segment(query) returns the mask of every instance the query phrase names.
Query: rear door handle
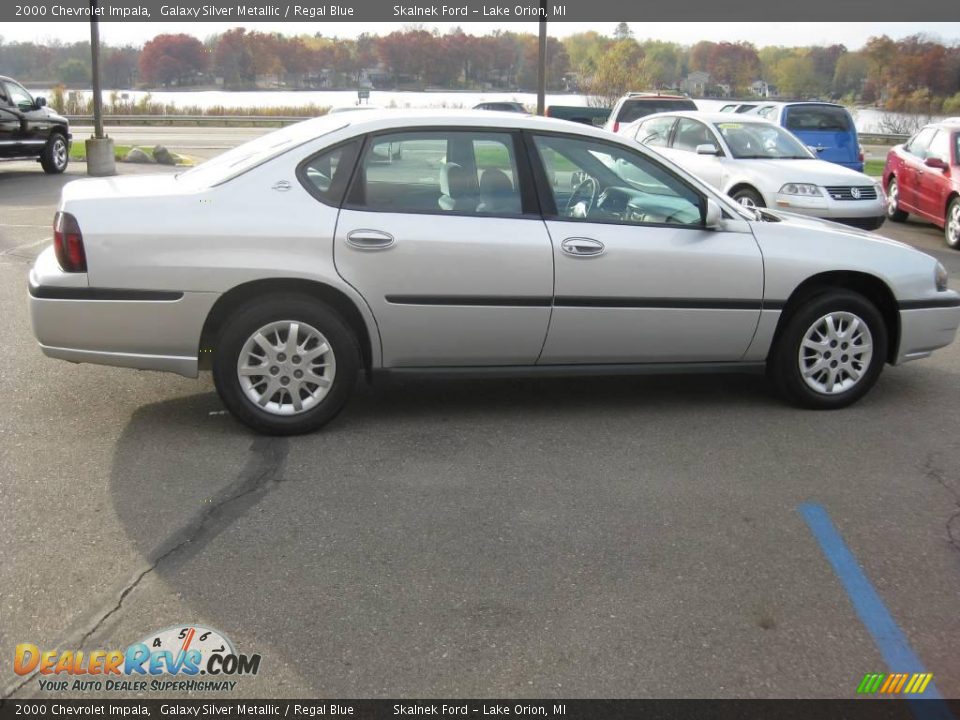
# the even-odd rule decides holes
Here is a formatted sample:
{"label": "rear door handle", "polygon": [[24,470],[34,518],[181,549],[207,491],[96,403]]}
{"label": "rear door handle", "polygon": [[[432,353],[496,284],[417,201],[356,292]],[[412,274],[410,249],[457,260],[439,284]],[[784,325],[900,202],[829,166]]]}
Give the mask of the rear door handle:
{"label": "rear door handle", "polygon": [[577,237],[572,237],[564,240],[561,244],[561,248],[564,253],[571,256],[580,257],[588,257],[601,255],[604,251],[605,247],[603,243],[597,240],[591,238]]}
{"label": "rear door handle", "polygon": [[388,248],[395,244],[395,238],[390,234],[383,231],[368,229],[359,229],[348,232],[346,238],[346,242],[354,248],[362,250],[378,250]]}

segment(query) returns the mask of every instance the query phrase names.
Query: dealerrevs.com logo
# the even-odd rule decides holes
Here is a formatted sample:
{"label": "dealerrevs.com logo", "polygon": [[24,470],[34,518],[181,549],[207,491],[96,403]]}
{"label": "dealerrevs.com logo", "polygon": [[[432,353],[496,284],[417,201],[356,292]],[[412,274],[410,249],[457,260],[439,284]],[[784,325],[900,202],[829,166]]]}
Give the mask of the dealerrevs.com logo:
{"label": "dealerrevs.com logo", "polygon": [[262,657],[258,654],[246,655],[237,653],[231,641],[218,631],[197,624],[171,627],[147,636],[123,650],[66,651],[44,650],[31,643],[20,643],[15,648],[14,669],[18,675],[39,674],[39,690],[54,692],[61,691],[132,692],[155,691],[231,691],[237,686],[237,676],[257,675]]}

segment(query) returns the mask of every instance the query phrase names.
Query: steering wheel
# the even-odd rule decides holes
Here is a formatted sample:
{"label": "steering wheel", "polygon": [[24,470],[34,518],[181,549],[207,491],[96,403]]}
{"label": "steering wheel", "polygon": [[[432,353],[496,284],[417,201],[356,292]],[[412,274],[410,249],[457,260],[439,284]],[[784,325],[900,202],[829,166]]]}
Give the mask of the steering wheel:
{"label": "steering wheel", "polygon": [[[581,195],[587,202],[583,217],[587,217],[594,207],[599,189],[599,185],[596,179],[590,176],[586,176],[574,189],[567,203],[565,210],[565,215],[572,218],[575,207],[581,202]],[[586,191],[589,186],[589,195]]]}

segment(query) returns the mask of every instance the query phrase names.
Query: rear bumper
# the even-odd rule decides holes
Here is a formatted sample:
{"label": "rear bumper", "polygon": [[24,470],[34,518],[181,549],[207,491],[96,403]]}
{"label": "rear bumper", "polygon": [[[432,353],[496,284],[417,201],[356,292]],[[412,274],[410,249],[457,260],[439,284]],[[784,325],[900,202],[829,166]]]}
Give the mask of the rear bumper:
{"label": "rear bumper", "polygon": [[[954,341],[960,322],[960,306],[930,307],[916,309],[900,309],[900,344],[894,365],[930,356],[934,350],[947,346]],[[956,302],[960,303],[960,298],[953,294]]]}
{"label": "rear bumper", "polygon": [[53,258],[52,249],[47,249],[38,259],[29,277],[29,306],[33,331],[44,355],[77,363],[91,363],[172,372],[189,377],[197,377],[199,345],[203,325],[219,293],[152,291],[90,288],[85,285],[85,276],[62,273]]}

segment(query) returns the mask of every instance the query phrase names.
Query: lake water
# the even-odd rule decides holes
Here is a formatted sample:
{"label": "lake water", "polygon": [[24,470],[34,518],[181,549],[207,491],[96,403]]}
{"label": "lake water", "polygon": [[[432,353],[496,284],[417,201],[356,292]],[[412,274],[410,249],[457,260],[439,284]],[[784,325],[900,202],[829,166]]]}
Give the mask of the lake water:
{"label": "lake water", "polygon": [[[212,90],[208,91],[159,91],[149,93],[153,101],[183,107],[211,108],[216,106],[261,108],[310,105],[333,107],[349,107],[357,104],[357,92],[352,90],[332,91],[233,91]],[[493,101],[516,101],[532,108],[536,106],[536,95],[532,93],[476,92],[403,92],[370,90],[369,105],[383,108],[470,108],[480,102]],[[883,119],[892,118],[906,120],[909,124],[920,125],[942,118],[925,116],[919,117],[896,113],[889,113],[872,108],[850,108],[858,130],[862,132],[884,132]],[[587,105],[586,96],[571,94],[547,94],[546,105]],[[696,99],[697,106],[704,111],[716,110],[730,101],[713,99]],[[123,92],[134,103],[148,93],[144,91],[130,90]],[[109,102],[112,91],[104,91],[104,101]],[[36,94],[49,96],[49,91],[38,91]]]}

